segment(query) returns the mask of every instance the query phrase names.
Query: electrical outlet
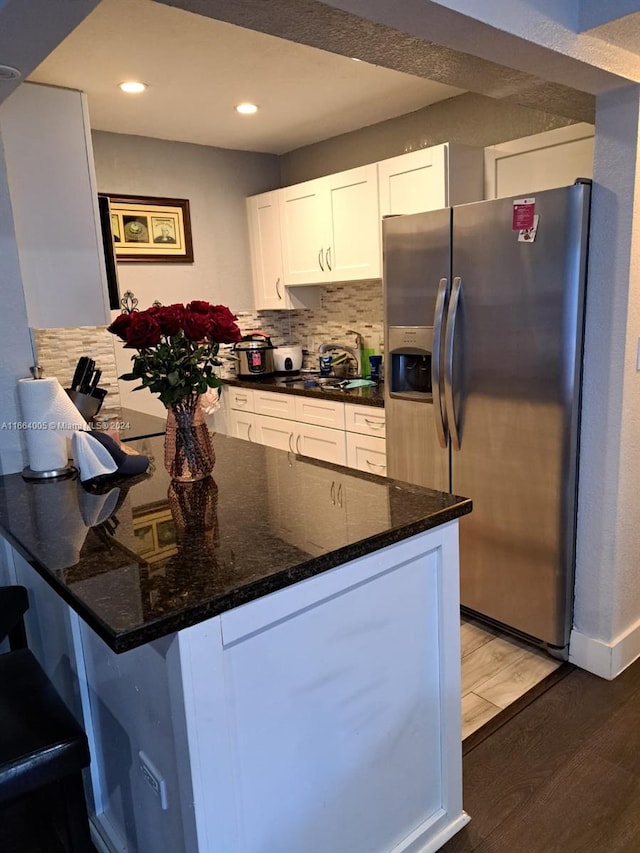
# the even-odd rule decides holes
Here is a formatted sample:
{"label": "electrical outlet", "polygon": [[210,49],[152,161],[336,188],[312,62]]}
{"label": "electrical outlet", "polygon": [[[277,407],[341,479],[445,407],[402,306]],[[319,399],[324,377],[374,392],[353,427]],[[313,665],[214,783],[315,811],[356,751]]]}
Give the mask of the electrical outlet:
{"label": "electrical outlet", "polygon": [[139,766],[143,777],[151,789],[159,799],[162,810],[168,810],[168,805],[166,789],[166,782],[159,771],[142,750],[138,754],[139,762]]}

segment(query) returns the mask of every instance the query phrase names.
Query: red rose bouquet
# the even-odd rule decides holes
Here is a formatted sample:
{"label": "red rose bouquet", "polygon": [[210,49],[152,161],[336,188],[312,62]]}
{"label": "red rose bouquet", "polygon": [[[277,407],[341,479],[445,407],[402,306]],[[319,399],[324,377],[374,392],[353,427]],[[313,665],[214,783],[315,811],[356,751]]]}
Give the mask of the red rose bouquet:
{"label": "red rose bouquet", "polygon": [[143,311],[119,314],[107,329],[125,342],[125,348],[137,349],[137,354],[132,357],[133,367],[131,372],[123,374],[120,379],[141,382],[135,390],[146,388],[158,394],[162,403],[168,408],[187,399],[206,392],[208,388],[218,388],[221,383],[213,368],[221,364],[218,355],[220,344],[236,342],[241,336],[235,317],[227,307],[202,301],[193,301],[185,305],[153,306]]}

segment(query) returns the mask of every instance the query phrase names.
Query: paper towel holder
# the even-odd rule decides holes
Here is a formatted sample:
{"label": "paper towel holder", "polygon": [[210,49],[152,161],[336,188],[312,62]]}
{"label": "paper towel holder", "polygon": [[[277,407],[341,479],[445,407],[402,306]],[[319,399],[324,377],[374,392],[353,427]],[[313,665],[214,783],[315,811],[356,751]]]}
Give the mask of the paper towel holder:
{"label": "paper towel holder", "polygon": [[33,470],[30,466],[26,466],[22,472],[22,477],[26,480],[44,481],[64,478],[68,478],[78,473],[76,467],[69,465],[54,469],[39,471]]}

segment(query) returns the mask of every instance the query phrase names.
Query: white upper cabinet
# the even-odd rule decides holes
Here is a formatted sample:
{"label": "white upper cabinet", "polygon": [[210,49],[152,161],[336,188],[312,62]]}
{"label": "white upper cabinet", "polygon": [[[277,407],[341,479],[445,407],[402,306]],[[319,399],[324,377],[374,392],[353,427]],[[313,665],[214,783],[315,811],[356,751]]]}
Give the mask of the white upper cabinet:
{"label": "white upper cabinet", "polygon": [[285,287],[282,259],[282,250],[278,190],[246,198],[252,263],[252,272],[255,306],[256,310],[272,310],[316,307],[319,303],[319,293],[315,289],[302,291]]}
{"label": "white upper cabinet", "polygon": [[580,123],[485,148],[485,198],[508,197],[518,195],[526,195],[548,189],[571,185],[578,178],[591,178],[593,173],[594,127],[587,123]]}
{"label": "white upper cabinet", "polygon": [[251,251],[255,304],[256,309],[269,309],[286,307],[287,296],[284,285],[283,277],[278,202],[277,193],[273,191],[246,198]]}
{"label": "white upper cabinet", "polygon": [[378,165],[380,202],[380,216],[411,214],[479,200],[483,198],[483,150],[446,143],[404,154],[382,161]]}
{"label": "white upper cabinet", "polygon": [[380,235],[376,163],[284,188],[279,193],[282,234],[284,280],[287,285],[321,284],[336,281],[353,281],[380,277]]}
{"label": "white upper cabinet", "polygon": [[0,140],[3,146],[29,325],[35,328],[68,327],[103,325],[109,322],[108,295],[89,124],[85,96],[77,91],[24,83],[0,106]]}

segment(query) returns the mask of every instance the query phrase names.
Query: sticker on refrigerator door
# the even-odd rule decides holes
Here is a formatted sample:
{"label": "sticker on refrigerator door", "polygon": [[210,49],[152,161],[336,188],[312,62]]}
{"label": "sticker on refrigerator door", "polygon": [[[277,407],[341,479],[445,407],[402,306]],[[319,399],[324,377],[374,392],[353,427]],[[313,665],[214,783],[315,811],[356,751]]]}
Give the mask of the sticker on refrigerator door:
{"label": "sticker on refrigerator door", "polygon": [[535,214],[533,218],[533,223],[532,228],[520,229],[518,233],[518,242],[532,242],[535,240],[536,236],[539,218],[539,215]]}
{"label": "sticker on refrigerator door", "polygon": [[529,198],[515,199],[513,203],[512,230],[518,231],[532,228],[534,224],[535,202],[534,196]]}

